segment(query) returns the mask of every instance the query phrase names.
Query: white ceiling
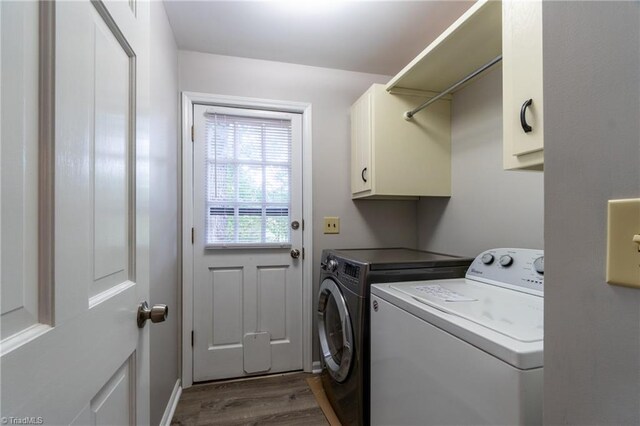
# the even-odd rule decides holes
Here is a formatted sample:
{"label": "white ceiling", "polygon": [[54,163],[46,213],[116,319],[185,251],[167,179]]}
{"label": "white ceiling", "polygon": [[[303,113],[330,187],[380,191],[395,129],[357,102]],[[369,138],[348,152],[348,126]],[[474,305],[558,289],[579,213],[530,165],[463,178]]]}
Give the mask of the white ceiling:
{"label": "white ceiling", "polygon": [[262,1],[189,1],[165,0],[164,3],[179,49],[332,68],[387,75],[395,74],[474,3],[470,1],[374,1],[318,0]]}

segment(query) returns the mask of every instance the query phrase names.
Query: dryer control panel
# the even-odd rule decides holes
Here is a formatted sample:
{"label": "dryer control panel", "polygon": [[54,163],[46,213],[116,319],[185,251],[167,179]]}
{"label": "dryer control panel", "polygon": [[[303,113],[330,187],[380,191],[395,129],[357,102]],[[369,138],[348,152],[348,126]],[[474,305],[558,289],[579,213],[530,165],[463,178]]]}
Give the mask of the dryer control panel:
{"label": "dryer control panel", "polygon": [[466,278],[469,279],[541,296],[544,294],[544,250],[539,250],[512,248],[498,248],[488,250],[477,256],[467,271]]}
{"label": "dryer control panel", "polygon": [[362,295],[364,286],[362,279],[365,273],[364,271],[365,266],[354,261],[348,261],[340,257],[335,255],[328,250],[324,250],[322,255],[321,264],[321,268],[324,274],[332,276],[344,286],[353,292],[358,295]]}

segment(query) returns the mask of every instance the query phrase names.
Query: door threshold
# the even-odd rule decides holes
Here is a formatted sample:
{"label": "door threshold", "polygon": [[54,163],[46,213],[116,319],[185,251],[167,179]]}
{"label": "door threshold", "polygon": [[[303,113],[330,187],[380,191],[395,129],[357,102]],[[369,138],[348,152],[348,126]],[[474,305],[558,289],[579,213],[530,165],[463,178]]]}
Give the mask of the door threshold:
{"label": "door threshold", "polygon": [[[265,379],[277,377],[286,376],[304,373],[304,370],[300,369],[300,370],[289,371],[287,372],[275,373],[262,375],[258,375],[246,377],[242,377],[226,379],[222,379],[203,381],[193,382],[193,386],[208,385],[212,384],[229,383],[248,381],[256,380],[261,379]],[[313,373],[308,373],[306,374],[313,375]]]}

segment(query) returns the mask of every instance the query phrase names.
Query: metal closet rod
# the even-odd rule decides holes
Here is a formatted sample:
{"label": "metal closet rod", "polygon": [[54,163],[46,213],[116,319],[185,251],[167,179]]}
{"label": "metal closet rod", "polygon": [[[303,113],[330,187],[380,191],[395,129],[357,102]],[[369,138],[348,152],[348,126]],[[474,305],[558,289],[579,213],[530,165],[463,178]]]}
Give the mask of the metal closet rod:
{"label": "metal closet rod", "polygon": [[436,96],[428,100],[422,104],[410,111],[405,112],[404,115],[405,120],[410,120],[418,112],[450,93],[463,84],[467,82],[486,70],[502,60],[502,55],[500,55],[495,58],[489,62],[465,77],[461,80],[448,88]]}

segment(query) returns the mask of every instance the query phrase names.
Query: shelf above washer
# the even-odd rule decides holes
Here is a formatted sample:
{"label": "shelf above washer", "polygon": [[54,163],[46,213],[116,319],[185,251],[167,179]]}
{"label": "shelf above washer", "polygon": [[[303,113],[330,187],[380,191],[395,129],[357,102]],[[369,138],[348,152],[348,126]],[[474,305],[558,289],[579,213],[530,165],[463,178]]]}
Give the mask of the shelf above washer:
{"label": "shelf above washer", "polygon": [[441,92],[453,85],[494,58],[502,53],[502,5],[500,1],[482,0],[477,2],[424,50],[386,85],[386,90],[391,92],[397,89],[413,89],[436,92]]}

